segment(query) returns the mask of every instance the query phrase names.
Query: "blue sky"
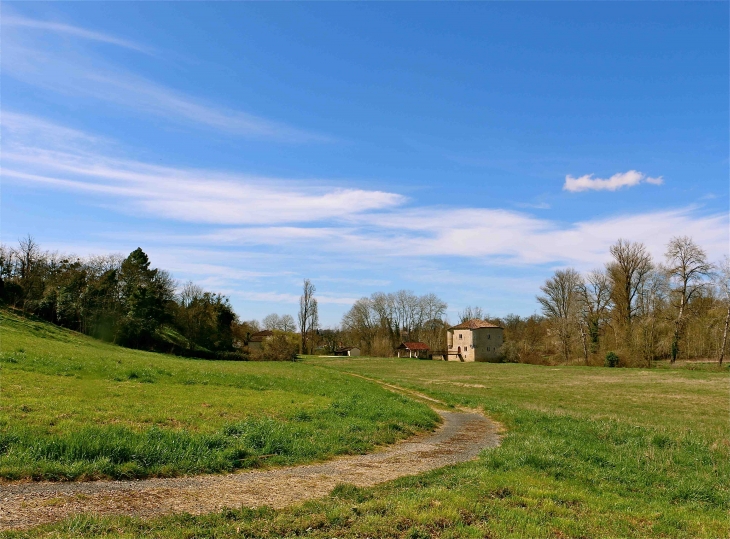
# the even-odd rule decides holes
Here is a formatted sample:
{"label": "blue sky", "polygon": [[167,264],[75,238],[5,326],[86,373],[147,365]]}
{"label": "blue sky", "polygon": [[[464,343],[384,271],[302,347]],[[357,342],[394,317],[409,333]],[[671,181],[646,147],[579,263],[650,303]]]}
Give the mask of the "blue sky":
{"label": "blue sky", "polygon": [[436,293],[448,302],[451,319],[465,305],[479,305],[492,315],[535,313],[537,287],[558,267],[573,266],[584,272],[605,263],[610,245],[619,237],[644,242],[659,260],[671,236],[689,234],[717,260],[728,251],[728,3],[573,3],[5,3],[1,3],[2,242],[11,243],[29,232],[45,247],[78,254],[128,252],[139,246],[176,277],[228,294],[242,318],[260,318],[271,312],[295,314],[302,278],[311,278],[317,287],[323,323],[335,325],[353,300],[376,291],[407,290]]}

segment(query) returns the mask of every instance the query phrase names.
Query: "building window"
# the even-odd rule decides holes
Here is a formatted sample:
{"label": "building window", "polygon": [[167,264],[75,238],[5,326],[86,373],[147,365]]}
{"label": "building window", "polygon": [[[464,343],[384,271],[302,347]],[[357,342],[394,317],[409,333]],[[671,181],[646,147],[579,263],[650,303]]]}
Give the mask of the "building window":
{"label": "building window", "polygon": [[490,347],[487,347],[487,351],[491,351]]}
{"label": "building window", "polygon": [[488,334],[487,337],[487,339],[491,339],[491,334]]}
{"label": "building window", "polygon": [[459,334],[459,339],[462,339],[462,334]]}

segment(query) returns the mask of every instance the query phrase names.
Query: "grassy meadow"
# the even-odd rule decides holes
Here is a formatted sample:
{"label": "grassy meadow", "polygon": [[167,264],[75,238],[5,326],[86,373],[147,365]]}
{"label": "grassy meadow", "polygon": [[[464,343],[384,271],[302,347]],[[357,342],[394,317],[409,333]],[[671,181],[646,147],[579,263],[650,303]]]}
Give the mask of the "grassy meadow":
{"label": "grassy meadow", "polygon": [[[722,538],[730,536],[730,435],[728,429],[730,383],[727,368],[619,369],[475,363],[470,364],[375,358],[310,358],[294,364],[279,365],[207,363],[131,352],[95,344],[97,354],[120,354],[121,364],[86,355],[89,366],[75,372],[66,361],[44,359],[52,352],[28,349],[15,364],[4,351],[3,377],[37,376],[87,385],[90,392],[98,385],[156,387],[184,393],[186,379],[207,380],[210,386],[205,402],[213,404],[219,389],[222,403],[228,390],[301,392],[302,407],[313,417],[329,413],[328,402],[347,402],[356,391],[368,412],[354,408],[339,421],[336,414],[322,416],[322,428],[349,433],[346,424],[370,424],[357,415],[392,408],[405,430],[428,426],[433,419],[418,406],[389,395],[383,406],[385,395],[366,382],[349,379],[345,373],[354,373],[415,389],[456,406],[480,407],[507,429],[501,447],[485,451],[479,459],[366,489],[340,484],[329,497],[282,510],[236,508],[204,516],[176,515],[147,520],[125,517],[77,516],[60,523],[5,535],[9,537],[101,537],[222,538],[245,537],[380,538],[631,537]],[[179,417],[196,436],[223,436],[227,419],[197,420],[192,412]],[[270,416],[281,425],[299,425],[292,401],[272,396]],[[125,413],[128,429],[178,429],[182,427],[155,423],[154,406],[146,406],[149,422],[141,422],[132,410]],[[3,396],[4,416],[16,427],[23,413],[17,392],[12,399]],[[86,428],[84,415],[105,413],[88,404],[83,414],[64,419],[79,429]],[[149,369],[154,382],[149,383],[123,376],[133,370]],[[35,424],[53,437],[55,425]],[[244,371],[261,386],[252,389]],[[49,417],[37,403],[39,417]],[[390,415],[385,424],[397,424]],[[208,407],[195,413],[210,414]],[[155,373],[158,368],[171,374]]]}
{"label": "grassy meadow", "polygon": [[307,364],[204,361],[125,349],[44,323],[21,318],[6,311],[0,313],[0,479],[64,480],[110,478],[134,478],[222,472],[268,464],[288,464],[325,459],[339,454],[360,453],[435,426],[439,418],[427,407],[350,376]]}

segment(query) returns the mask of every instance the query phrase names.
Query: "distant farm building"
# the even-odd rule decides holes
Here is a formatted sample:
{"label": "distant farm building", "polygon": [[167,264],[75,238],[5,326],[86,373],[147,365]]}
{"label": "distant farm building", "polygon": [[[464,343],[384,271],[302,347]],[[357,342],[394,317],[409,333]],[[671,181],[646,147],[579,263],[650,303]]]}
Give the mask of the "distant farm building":
{"label": "distant farm building", "polygon": [[351,357],[360,356],[361,352],[359,347],[342,347],[334,351],[334,355],[339,356],[347,356]]}
{"label": "distant farm building", "polygon": [[460,361],[465,362],[497,360],[500,356],[500,350],[503,343],[503,327],[476,319],[472,319],[447,329],[447,342],[448,350],[440,358],[450,361]]}
{"label": "distant farm building", "polygon": [[265,330],[252,334],[249,339],[248,346],[250,351],[261,351],[263,347],[263,342],[269,339],[274,335],[273,331]]}
{"label": "distant farm building", "polygon": [[408,354],[409,359],[413,357],[420,358],[428,358],[429,346],[422,342],[403,342],[397,349],[398,357],[401,357],[402,352],[404,358],[407,351]]}

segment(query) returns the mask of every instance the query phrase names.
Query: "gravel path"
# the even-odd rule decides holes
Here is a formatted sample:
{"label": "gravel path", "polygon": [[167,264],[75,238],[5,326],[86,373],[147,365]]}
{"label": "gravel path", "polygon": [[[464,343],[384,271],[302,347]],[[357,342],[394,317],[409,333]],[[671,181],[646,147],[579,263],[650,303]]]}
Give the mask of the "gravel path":
{"label": "gravel path", "polygon": [[149,517],[164,514],[184,512],[198,514],[216,511],[226,507],[253,507],[266,505],[278,508],[327,495],[338,483],[349,483],[364,487],[476,458],[481,450],[499,445],[498,425],[477,412],[469,411],[454,412],[437,410],[444,422],[435,432],[414,437],[370,454],[342,457],[324,463],[220,475],[129,481],[107,481],[64,483],[19,483],[0,485],[0,530],[19,529],[56,521],[77,513],[122,514]]}

